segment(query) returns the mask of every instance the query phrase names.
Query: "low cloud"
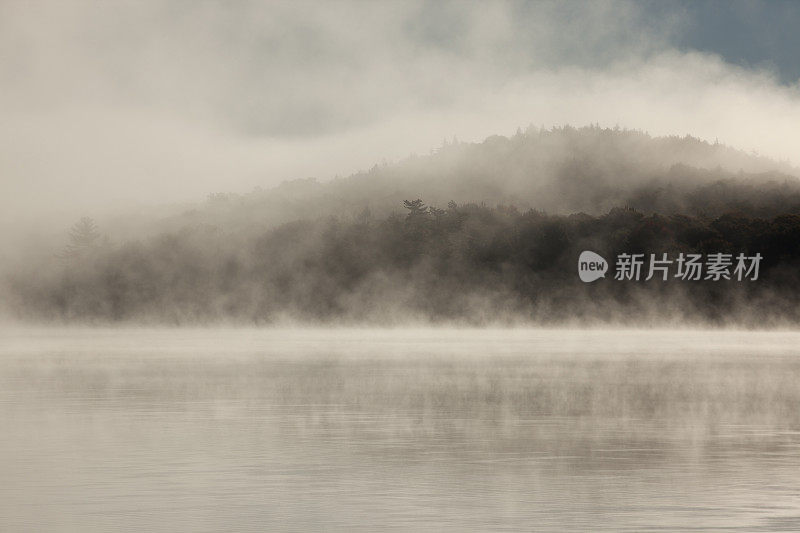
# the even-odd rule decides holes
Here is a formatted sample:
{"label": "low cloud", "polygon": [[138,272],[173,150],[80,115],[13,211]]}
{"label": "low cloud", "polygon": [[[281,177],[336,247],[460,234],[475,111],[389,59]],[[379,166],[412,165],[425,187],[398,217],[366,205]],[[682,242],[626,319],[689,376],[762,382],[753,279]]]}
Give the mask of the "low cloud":
{"label": "low cloud", "polygon": [[53,4],[10,2],[0,7],[0,113],[0,205],[4,224],[67,220],[82,212],[98,213],[133,205],[197,200],[214,191],[243,191],[309,175],[325,179],[414,153],[424,153],[455,135],[462,141],[476,141],[494,133],[512,134],[518,126],[598,123],[646,130],[653,134],[690,134],[781,159],[795,159],[800,143],[800,88],[780,83],[775,73],[733,66],[714,55],[680,51],[671,44],[686,22],[684,13],[673,11],[653,20],[641,4],[614,2],[580,4],[464,3],[235,3],[117,3],[69,2]]}

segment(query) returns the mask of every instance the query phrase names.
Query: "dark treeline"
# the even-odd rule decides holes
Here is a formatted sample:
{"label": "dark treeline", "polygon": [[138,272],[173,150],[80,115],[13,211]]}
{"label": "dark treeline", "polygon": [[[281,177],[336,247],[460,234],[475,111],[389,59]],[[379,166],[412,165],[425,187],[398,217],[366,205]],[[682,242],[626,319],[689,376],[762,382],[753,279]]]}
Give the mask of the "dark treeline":
{"label": "dark treeline", "polygon": [[[33,320],[186,324],[218,322],[262,324],[293,320],[309,323],[393,323],[411,320],[476,324],[509,323],[617,322],[622,323],[702,323],[762,326],[800,322],[800,214],[786,214],[766,219],[733,213],[715,217],[645,214],[630,207],[617,207],[602,215],[549,215],[539,210],[469,204],[428,207],[420,200],[408,201],[403,212],[375,217],[366,209],[357,216],[325,216],[242,233],[202,224],[140,240],[116,244],[103,239],[90,219],[73,227],[70,246],[51,261],[12,275],[6,280],[12,308],[20,318]],[[764,257],[757,281],[688,281],[684,280],[614,281],[614,259],[619,253],[674,254],[679,252],[760,254]],[[577,258],[582,250],[594,250],[611,261],[608,277],[586,285],[577,278]]]}

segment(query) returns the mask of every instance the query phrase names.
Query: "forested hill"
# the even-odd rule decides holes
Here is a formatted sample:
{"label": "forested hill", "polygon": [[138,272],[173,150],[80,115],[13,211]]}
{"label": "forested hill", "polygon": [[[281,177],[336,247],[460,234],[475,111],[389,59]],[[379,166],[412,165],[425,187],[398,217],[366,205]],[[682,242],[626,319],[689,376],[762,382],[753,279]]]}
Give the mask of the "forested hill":
{"label": "forested hill", "polygon": [[[652,138],[644,133],[593,128],[567,128],[490,138],[479,144],[447,143],[438,152],[329,182],[299,181],[244,196],[217,194],[195,210],[159,222],[159,229],[122,237],[86,218],[74,226],[61,245],[44,251],[36,263],[24,263],[1,277],[0,298],[14,317],[32,321],[177,324],[220,323],[266,324],[275,322],[384,324],[405,321],[483,324],[597,322],[631,324],[708,323],[756,326],[800,324],[800,184],[792,167],[692,138]],[[642,254],[644,274],[656,258],[695,254],[707,261],[722,253],[732,263],[738,256],[763,257],[757,279],[736,279],[734,263],[722,279],[685,279],[615,280],[613,273],[619,254]],[[583,283],[577,273],[579,255],[587,249],[602,255],[611,263],[608,277]]]}
{"label": "forested hill", "polygon": [[411,157],[398,163],[377,165],[370,170],[324,182],[313,179],[294,180],[268,190],[242,195],[213,193],[205,204],[168,221],[172,228],[201,223],[241,229],[276,225],[294,220],[327,215],[355,216],[368,207],[375,216],[396,212],[404,199],[422,197],[431,205],[445,206],[449,201],[495,205],[513,205],[522,210],[532,208],[552,214],[584,213],[598,215],[625,204],[643,213],[682,214],[713,217],[730,212],[766,217],[800,210],[800,170],[789,165],[691,137],[652,137],[640,131],[567,127],[550,130],[530,129],[510,137],[493,136],[480,143],[446,142],[431,155]]}

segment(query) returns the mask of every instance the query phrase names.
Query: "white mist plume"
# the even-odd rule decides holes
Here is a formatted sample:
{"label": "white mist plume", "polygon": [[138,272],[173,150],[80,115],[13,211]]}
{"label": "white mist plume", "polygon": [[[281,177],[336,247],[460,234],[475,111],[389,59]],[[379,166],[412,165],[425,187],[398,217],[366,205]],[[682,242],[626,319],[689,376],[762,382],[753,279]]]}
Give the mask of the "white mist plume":
{"label": "white mist plume", "polygon": [[71,221],[77,214],[140,204],[197,200],[214,191],[242,191],[308,175],[325,179],[416,152],[425,153],[453,135],[471,142],[495,133],[510,134],[519,126],[597,123],[644,129],[655,135],[688,133],[778,158],[794,158],[799,146],[800,96],[797,86],[781,85],[771,73],[734,67],[715,56],[675,50],[669,43],[685,22],[679,11],[652,22],[639,4],[625,2],[575,3],[327,3],[138,3],[67,2],[51,4],[11,2],[0,5],[0,113],[0,204],[5,228],[38,220]]}

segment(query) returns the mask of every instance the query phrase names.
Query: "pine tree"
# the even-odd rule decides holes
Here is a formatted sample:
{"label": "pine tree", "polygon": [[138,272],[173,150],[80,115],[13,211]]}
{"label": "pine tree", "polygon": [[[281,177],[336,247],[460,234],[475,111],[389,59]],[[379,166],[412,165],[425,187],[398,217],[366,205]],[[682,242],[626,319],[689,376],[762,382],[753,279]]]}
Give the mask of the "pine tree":
{"label": "pine tree", "polygon": [[82,217],[78,222],[74,224],[69,233],[70,242],[65,249],[64,255],[70,257],[82,256],[88,252],[94,250],[99,246],[101,235],[94,220],[89,217]]}

